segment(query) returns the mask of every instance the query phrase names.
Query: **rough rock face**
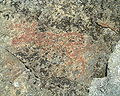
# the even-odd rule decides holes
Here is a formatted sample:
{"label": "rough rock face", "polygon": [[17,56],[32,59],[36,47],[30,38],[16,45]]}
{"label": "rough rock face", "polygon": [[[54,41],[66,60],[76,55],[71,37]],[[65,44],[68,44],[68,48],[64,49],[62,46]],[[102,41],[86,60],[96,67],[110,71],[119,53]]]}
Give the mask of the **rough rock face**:
{"label": "rough rock face", "polygon": [[[115,57],[109,59],[110,55],[113,51],[116,44],[120,39],[120,5],[119,7],[120,1],[118,0],[0,0],[0,96],[88,96],[89,93],[93,95],[92,90],[98,90],[91,87],[99,87],[100,84],[104,85],[107,81],[111,84],[115,78],[111,79],[112,77],[117,75],[115,66],[118,65],[119,60],[114,62],[114,59],[117,60]],[[112,87],[109,91],[108,89],[105,94],[109,93],[112,89],[112,88],[117,88],[117,85],[109,85],[105,85],[105,90],[108,86]],[[100,78],[99,81],[95,80],[96,85],[94,85],[94,78]],[[92,88],[89,91],[89,87]],[[119,52],[114,53],[113,55]]]}
{"label": "rough rock face", "polygon": [[104,78],[101,78],[97,79],[97,78],[93,80],[91,85],[90,90],[89,96],[119,96],[120,94],[120,41],[119,41],[115,48],[113,52],[110,56],[108,67],[108,76]]}

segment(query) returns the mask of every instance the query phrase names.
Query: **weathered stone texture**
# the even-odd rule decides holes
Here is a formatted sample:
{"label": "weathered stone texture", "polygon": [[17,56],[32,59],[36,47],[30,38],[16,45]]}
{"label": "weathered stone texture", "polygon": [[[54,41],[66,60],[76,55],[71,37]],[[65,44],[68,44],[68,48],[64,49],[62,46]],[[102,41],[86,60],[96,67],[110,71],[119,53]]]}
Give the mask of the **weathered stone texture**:
{"label": "weathered stone texture", "polygon": [[[116,44],[120,39],[120,5],[119,7],[120,1],[118,0],[0,0],[0,77],[0,92],[0,96],[88,96],[90,90],[90,94],[93,94],[90,88],[94,87],[94,80],[91,86],[92,79],[97,78],[101,78],[100,82],[95,79],[97,83],[95,87],[107,82],[111,84],[115,78],[108,81],[109,77],[117,76],[116,71],[120,68],[115,66],[119,64],[119,56],[118,51],[114,51],[114,53],[110,56],[114,49]],[[114,90],[110,87],[111,89],[106,91],[106,92]],[[114,85],[113,88],[117,88],[117,85]],[[106,84],[105,89],[108,87]],[[114,57],[115,54],[118,57]],[[116,50],[120,48],[116,48]]]}

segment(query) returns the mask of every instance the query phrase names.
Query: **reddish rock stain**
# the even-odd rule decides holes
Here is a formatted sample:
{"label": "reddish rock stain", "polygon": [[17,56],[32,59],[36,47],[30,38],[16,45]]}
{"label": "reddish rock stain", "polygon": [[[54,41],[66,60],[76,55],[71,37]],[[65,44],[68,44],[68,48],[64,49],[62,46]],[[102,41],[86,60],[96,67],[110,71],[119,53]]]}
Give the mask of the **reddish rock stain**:
{"label": "reddish rock stain", "polygon": [[[11,43],[13,47],[14,46],[20,45],[24,43],[26,44],[26,43],[28,44],[33,42],[36,46],[43,46],[43,49],[46,50],[48,49],[45,47],[50,47],[50,45],[53,49],[57,50],[66,49],[66,56],[71,60],[66,61],[66,64],[65,62],[64,66],[68,66],[72,64],[77,64],[81,63],[81,66],[77,66],[79,67],[75,69],[74,68],[70,70],[73,71],[79,70],[80,72],[76,77],[76,78],[80,78],[81,74],[84,74],[85,70],[85,65],[87,62],[84,57],[84,53],[90,50],[91,50],[91,45],[89,44],[84,43],[84,42],[86,39],[85,35],[80,33],[75,32],[67,33],[62,33],[58,34],[50,32],[39,32],[39,33],[35,31],[35,28],[23,28],[25,31],[26,32],[22,34],[13,38]],[[20,25],[16,25],[16,27],[21,27]],[[32,26],[36,27],[35,26],[34,23]]]}

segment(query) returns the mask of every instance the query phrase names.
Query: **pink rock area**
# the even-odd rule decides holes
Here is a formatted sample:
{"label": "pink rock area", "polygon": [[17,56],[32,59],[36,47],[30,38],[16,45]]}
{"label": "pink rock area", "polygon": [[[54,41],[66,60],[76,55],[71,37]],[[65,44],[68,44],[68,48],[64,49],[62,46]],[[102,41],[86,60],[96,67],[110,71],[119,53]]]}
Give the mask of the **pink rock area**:
{"label": "pink rock area", "polygon": [[[24,47],[19,45],[25,44],[24,45],[28,44],[32,44],[41,48],[39,49],[42,50],[42,54],[43,54],[48,51],[49,51],[49,54],[47,55],[47,59],[51,61],[53,56],[53,53],[57,53],[57,52],[62,55],[63,51],[64,53],[64,63],[60,64],[58,65],[60,66],[54,66],[54,64],[50,70],[53,72],[50,74],[53,74],[58,77],[64,76],[71,80],[89,80],[94,70],[91,71],[90,67],[89,66],[89,60],[92,60],[94,57],[94,53],[96,49],[95,50],[94,44],[91,43],[91,41],[87,35],[76,32],[62,33],[57,34],[52,32],[36,32],[34,28],[37,28],[35,27],[30,27],[28,28],[21,28],[22,30],[25,29],[23,34],[20,34],[20,35],[13,38],[11,43],[12,45],[13,46]],[[90,53],[91,55],[86,57],[86,54],[90,55],[88,54]],[[93,64],[92,66],[94,66]],[[29,28],[29,31],[28,30]]]}

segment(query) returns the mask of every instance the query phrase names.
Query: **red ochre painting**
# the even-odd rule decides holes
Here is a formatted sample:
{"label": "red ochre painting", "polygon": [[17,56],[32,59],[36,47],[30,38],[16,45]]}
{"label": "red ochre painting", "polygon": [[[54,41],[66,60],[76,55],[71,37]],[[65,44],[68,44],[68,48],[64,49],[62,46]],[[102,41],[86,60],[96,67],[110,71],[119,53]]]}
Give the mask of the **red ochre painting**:
{"label": "red ochre painting", "polygon": [[[54,70],[53,71],[54,74],[57,75],[61,76],[63,74],[63,70],[66,69],[67,71],[65,75],[68,77],[66,78],[73,80],[83,78],[83,75],[86,71],[86,65],[89,58],[84,58],[84,54],[92,49],[93,45],[88,42],[88,36],[84,34],[76,32],[60,33],[59,34],[51,32],[37,32],[37,23],[35,22],[32,23],[28,25],[24,24],[11,24],[9,28],[12,30],[17,30],[22,31],[24,32],[18,35],[19,36],[14,36],[12,40],[11,41],[12,46],[18,47],[22,47],[27,44],[31,44],[31,43],[35,45],[35,46],[39,46],[43,52],[44,53],[49,50],[50,50],[51,54],[46,58],[51,59],[52,59],[52,51],[57,52],[55,51],[60,52],[64,51],[65,55],[67,59],[68,60],[65,60],[63,64],[61,64],[54,69],[54,66],[53,67]],[[29,27],[26,27],[27,26]]]}
{"label": "red ochre painting", "polygon": [[120,0],[0,0],[0,96],[120,96],[119,78],[119,66],[120,60],[119,51],[120,29]]}

